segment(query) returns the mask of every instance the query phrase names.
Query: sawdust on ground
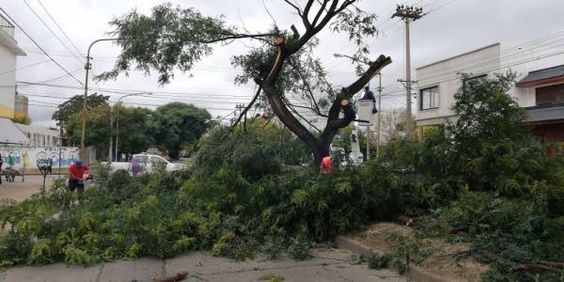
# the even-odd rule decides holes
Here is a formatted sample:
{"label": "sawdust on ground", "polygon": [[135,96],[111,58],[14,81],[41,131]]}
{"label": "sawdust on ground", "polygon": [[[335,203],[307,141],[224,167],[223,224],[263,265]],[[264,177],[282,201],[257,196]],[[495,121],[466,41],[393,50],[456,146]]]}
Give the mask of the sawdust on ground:
{"label": "sawdust on ground", "polygon": [[[468,255],[463,255],[470,249],[467,245],[460,243],[448,243],[440,239],[434,238],[426,238],[421,241],[421,247],[432,252],[419,267],[428,273],[445,279],[449,281],[480,281],[480,275],[489,270],[488,266],[480,263]],[[393,223],[378,223],[370,226],[366,231],[347,236],[373,249],[378,252],[392,253],[394,249],[392,243],[388,239],[390,235],[396,234],[413,238],[414,236],[412,228],[406,226]]]}

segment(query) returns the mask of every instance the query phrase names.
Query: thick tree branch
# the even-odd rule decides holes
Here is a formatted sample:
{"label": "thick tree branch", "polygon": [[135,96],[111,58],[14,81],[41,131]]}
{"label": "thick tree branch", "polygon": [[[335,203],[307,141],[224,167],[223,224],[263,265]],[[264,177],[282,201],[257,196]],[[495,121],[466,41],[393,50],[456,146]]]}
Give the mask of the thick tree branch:
{"label": "thick tree branch", "polygon": [[370,80],[373,76],[379,72],[382,68],[386,66],[392,62],[391,58],[383,55],[380,55],[376,61],[370,63],[370,67],[366,70],[364,74],[354,82],[346,88],[343,89],[341,93],[345,97],[350,99],[355,94],[359,92]]}
{"label": "thick tree branch", "polygon": [[275,62],[269,74],[261,84],[270,105],[275,114],[283,121],[286,127],[287,127],[294,133],[310,148],[316,148],[318,144],[317,138],[306,128],[300,122],[290,111],[284,102],[276,87],[276,80],[284,64],[286,58],[284,52],[284,38],[280,37],[274,38],[274,43],[278,48]]}
{"label": "thick tree branch", "polygon": [[308,1],[304,9],[303,15],[302,16],[302,20],[306,29],[307,30],[311,29],[312,26],[310,22],[309,21],[309,12],[315,0],[308,0]]}
{"label": "thick tree branch", "polygon": [[263,34],[217,34],[224,37],[219,38],[204,40],[191,40],[191,41],[204,44],[208,44],[231,40],[240,39],[255,39],[265,41],[265,37],[279,36],[277,35],[279,34],[269,33],[267,33]]}

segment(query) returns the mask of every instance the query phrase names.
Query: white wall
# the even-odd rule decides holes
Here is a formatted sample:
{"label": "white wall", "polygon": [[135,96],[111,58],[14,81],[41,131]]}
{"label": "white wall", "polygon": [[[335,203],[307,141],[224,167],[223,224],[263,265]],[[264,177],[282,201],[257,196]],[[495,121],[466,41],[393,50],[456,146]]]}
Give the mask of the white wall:
{"label": "white wall", "polygon": [[77,147],[32,147],[10,146],[0,146],[0,150],[4,163],[4,168],[8,166],[8,156],[11,155],[14,159],[14,168],[21,169],[28,169],[37,168],[37,159],[52,159],[53,163],[53,169],[59,166],[59,162],[62,167],[68,167],[74,160],[78,159],[79,151]]}
{"label": "white wall", "polygon": [[[418,94],[417,107],[418,111],[416,117],[418,125],[428,125],[444,123],[446,119],[455,119],[453,111],[451,109],[454,103],[454,95],[461,86],[462,82],[459,78],[459,73],[469,73],[476,75],[502,73],[511,70],[517,74],[517,81],[523,79],[529,72],[564,64],[564,58],[561,56],[535,60],[521,64],[517,63],[521,60],[526,59],[520,57],[528,54],[520,54],[518,57],[513,54],[505,54],[501,50],[499,44],[496,44],[450,58],[425,66],[418,68],[416,72],[418,83],[418,90],[435,86],[439,86],[439,108],[427,110],[420,110],[419,104],[420,94]],[[534,88],[519,88],[514,86],[508,93],[515,98],[521,107],[530,107],[536,105],[536,97]],[[509,69],[505,66],[511,66]]]}
{"label": "white wall", "polygon": [[0,43],[0,117],[13,118],[14,107],[15,103],[15,95],[16,91],[15,87],[16,81],[16,72],[12,70],[16,69],[16,54],[14,53],[4,45]]}

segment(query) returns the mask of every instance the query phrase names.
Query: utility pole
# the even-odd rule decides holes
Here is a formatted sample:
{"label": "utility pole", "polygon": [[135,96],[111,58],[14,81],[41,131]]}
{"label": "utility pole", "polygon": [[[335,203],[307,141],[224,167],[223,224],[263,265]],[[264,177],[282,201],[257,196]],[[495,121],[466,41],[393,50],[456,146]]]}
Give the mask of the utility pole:
{"label": "utility pole", "polygon": [[380,151],[381,131],[381,120],[382,110],[381,106],[382,94],[382,82],[381,75],[383,75],[379,72],[378,74],[379,78],[379,85],[377,90],[378,92],[378,111],[377,116],[378,120],[377,127],[377,136],[376,153],[376,157],[378,160]]}
{"label": "utility pole", "polygon": [[366,151],[367,149],[366,159],[367,163],[370,159],[370,129],[371,125],[369,125],[366,127],[367,131],[367,139],[366,144],[367,142],[366,148],[367,146]]}
{"label": "utility pole", "polygon": [[59,147],[58,166],[58,177],[60,180],[61,176],[61,167],[62,155],[63,137],[63,128],[64,124],[62,120],[62,119],[58,122],[60,122],[60,128]]}
{"label": "utility pole", "polygon": [[113,108],[110,104],[110,134],[109,139],[108,158],[108,163],[111,163],[113,160],[113,154],[112,156],[113,150],[113,135],[111,132],[113,129]]}
{"label": "utility pole", "polygon": [[405,85],[406,91],[406,135],[409,141],[412,139],[413,123],[412,119],[411,96],[411,71],[410,48],[410,37],[409,24],[411,21],[415,21],[423,16],[423,9],[419,7],[408,6],[402,5],[398,5],[395,12],[392,16],[392,18],[399,17],[405,22],[406,26],[405,32],[406,36],[406,87]]}

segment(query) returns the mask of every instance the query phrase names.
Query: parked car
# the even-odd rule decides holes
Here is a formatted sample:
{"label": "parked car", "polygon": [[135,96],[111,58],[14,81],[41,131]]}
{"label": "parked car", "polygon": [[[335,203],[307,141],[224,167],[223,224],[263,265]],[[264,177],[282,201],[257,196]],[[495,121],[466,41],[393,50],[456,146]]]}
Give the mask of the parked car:
{"label": "parked car", "polygon": [[[127,170],[131,175],[136,176],[141,174],[154,172],[161,165],[167,172],[171,172],[186,169],[186,165],[173,163],[170,162],[161,156],[149,154],[137,154],[132,156],[131,162],[110,162],[110,170],[113,172],[119,170]],[[104,165],[108,163],[102,163]]]}

